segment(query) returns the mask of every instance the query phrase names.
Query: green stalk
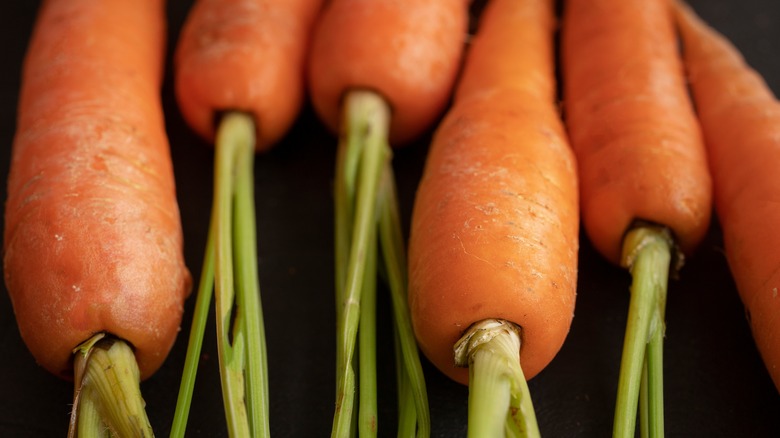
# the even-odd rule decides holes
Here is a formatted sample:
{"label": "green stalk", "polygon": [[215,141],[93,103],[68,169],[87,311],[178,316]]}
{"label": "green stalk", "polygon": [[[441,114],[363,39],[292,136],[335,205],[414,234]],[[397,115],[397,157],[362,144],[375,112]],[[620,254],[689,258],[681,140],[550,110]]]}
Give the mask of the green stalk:
{"label": "green stalk", "polygon": [[[389,158],[389,148],[386,143],[389,109],[384,101],[371,92],[353,92],[347,95],[345,102],[346,118],[348,126],[346,142],[340,142],[340,147],[347,147],[347,151],[339,152],[339,161],[344,160],[337,164],[337,175],[337,189],[345,189],[346,193],[337,193],[337,210],[344,209],[349,202],[349,192],[354,193],[353,225],[345,223],[348,211],[336,211],[336,232],[348,232],[350,238],[336,235],[337,255],[337,264],[346,262],[346,267],[336,265],[337,289],[343,286],[343,290],[337,290],[337,381],[336,405],[332,433],[333,437],[349,437],[352,432],[355,385],[355,374],[352,365],[359,322],[361,293],[365,276],[366,256],[376,224],[376,205],[377,189],[382,167]],[[351,179],[353,165],[355,154],[360,156],[355,180]],[[349,245],[348,256],[339,253],[341,245]]]}
{"label": "green stalk", "polygon": [[212,225],[209,230],[200,282],[199,283],[193,315],[184,367],[170,434],[170,438],[184,438],[190,409],[205,330],[207,324],[214,287],[214,266],[215,262],[214,249],[215,232]]}
{"label": "green stalk", "polygon": [[267,364],[257,273],[257,262],[255,250],[255,224],[253,184],[254,124],[250,115],[231,112],[224,117],[217,132],[216,149],[215,194],[212,218],[215,236],[215,275],[217,343],[226,419],[230,436],[269,436],[268,415]]}
{"label": "green stalk", "polygon": [[[381,268],[389,285],[395,320],[394,329],[397,354],[399,399],[408,402],[399,409],[399,431],[411,431],[410,435],[430,436],[430,422],[427,396],[421,363],[410,320],[406,295],[406,267],[404,243],[387,138],[389,122],[389,108],[381,97],[372,92],[356,91],[349,94],[345,101],[345,135],[340,139],[336,170],[335,198],[337,333],[337,399],[332,436],[349,436],[355,392],[353,363],[355,330],[359,330],[360,346],[360,432],[372,436],[376,433],[376,383],[363,384],[362,379],[376,379],[375,348],[375,296],[359,296],[370,292],[375,295],[377,263],[377,226],[382,260]],[[364,315],[371,317],[364,331]]]}
{"label": "green stalk", "polygon": [[[238,151],[237,162],[234,224],[235,226],[234,239],[236,262],[235,270],[237,279],[237,300],[239,304],[239,311],[243,311],[245,325],[239,329],[246,333],[248,361],[246,375],[247,380],[249,411],[255,437],[270,436],[268,417],[269,406],[267,360],[264,325],[260,295],[256,241],[256,220],[254,198],[254,139]],[[244,128],[249,130],[244,134],[254,136],[254,125],[249,126],[249,118],[243,120]]]}
{"label": "green stalk", "polygon": [[[647,356],[645,366],[647,377],[645,386],[646,390],[647,415],[646,420],[647,437],[652,438],[660,438],[664,436],[663,388],[663,344],[664,330],[662,326],[661,328],[655,331],[648,345],[646,352]],[[664,306],[660,306],[660,318],[662,325],[664,318]]]}
{"label": "green stalk", "polygon": [[648,438],[650,435],[649,407],[650,403],[650,399],[648,385],[648,366],[647,361],[643,364],[641,380],[639,391],[639,407],[638,405],[639,413],[638,412],[639,420],[639,430],[641,438]]}
{"label": "green stalk", "polygon": [[74,362],[74,381],[75,385],[74,404],[68,436],[73,437],[77,435],[82,438],[105,437],[108,431],[115,436],[130,437],[153,437],[153,432],[145,411],[145,403],[140,392],[140,373],[133,351],[126,342],[101,333],[94,336],[76,348]]}
{"label": "green stalk", "polygon": [[[673,244],[669,231],[665,228],[653,226],[640,226],[632,230],[626,235],[623,252],[623,264],[630,269],[632,276],[631,294],[618,387],[613,435],[617,438],[635,436],[637,409],[643,369],[647,365],[647,427],[642,427],[648,434],[651,429],[655,429],[654,434],[663,435],[662,398],[662,348],[664,324],[664,312]],[[652,353],[646,354],[650,340],[653,340]]]}
{"label": "green stalk", "polygon": [[[397,437],[412,437],[416,435],[418,430],[417,421],[417,405],[408,373],[406,371],[402,357],[400,341],[400,335],[395,325],[393,330],[394,334],[393,338],[397,388],[397,402],[398,416]],[[427,404],[425,407],[427,412]]]}
{"label": "green stalk", "polygon": [[360,316],[358,336],[359,345],[358,349],[359,357],[358,361],[359,369],[359,412],[358,429],[360,438],[376,437],[378,425],[377,386],[377,359],[376,336],[376,300],[377,250],[376,235],[375,231],[369,240],[369,246],[366,255],[366,266],[360,304]]}
{"label": "green stalk", "polygon": [[412,427],[406,424],[416,424],[417,436],[424,437],[430,436],[430,418],[427,393],[419,352],[413,330],[407,300],[407,266],[396,187],[392,167],[388,164],[384,170],[379,199],[379,232],[385,272],[390,291],[395,324],[394,325],[397,343],[397,355],[401,357],[400,365],[404,368],[398,379],[399,398],[403,396],[402,388],[409,393],[415,408],[413,416],[407,409],[399,409],[399,427]]}
{"label": "green stalk", "polygon": [[93,387],[87,386],[81,390],[77,428],[76,436],[83,438],[99,437],[103,437],[107,438],[111,436],[111,432],[102,420],[99,408],[99,397]]}
{"label": "green stalk", "polygon": [[[346,302],[346,281],[350,255],[351,241],[351,231],[353,227],[354,204],[355,190],[353,180],[357,168],[348,164],[353,156],[358,156],[356,148],[350,148],[346,139],[340,139],[337,155],[336,178],[334,191],[335,217],[335,280],[336,318],[337,324],[344,319],[345,308],[340,304]],[[354,392],[354,373],[351,367],[343,369],[341,364],[345,363],[346,346],[341,336],[336,337],[336,375],[337,383],[343,380],[342,387],[337,389],[336,411],[334,417],[334,426],[337,422],[336,418],[344,412],[349,412],[345,416],[351,416],[352,402],[350,398]],[[345,397],[340,397],[340,392]]]}
{"label": "green stalk", "polygon": [[520,341],[519,328],[507,321],[495,319],[488,319],[472,325],[455,345],[455,359],[457,366],[469,366],[468,437],[473,438],[510,437],[540,437],[529,389],[519,361]]}

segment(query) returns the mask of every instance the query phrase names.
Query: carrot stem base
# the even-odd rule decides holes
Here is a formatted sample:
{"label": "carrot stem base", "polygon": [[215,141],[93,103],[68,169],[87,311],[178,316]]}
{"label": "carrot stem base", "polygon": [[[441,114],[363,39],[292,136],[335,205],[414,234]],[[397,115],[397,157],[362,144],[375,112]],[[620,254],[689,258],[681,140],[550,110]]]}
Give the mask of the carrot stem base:
{"label": "carrot stem base", "polygon": [[101,333],[94,336],[76,348],[74,361],[75,375],[74,411],[68,436],[91,437],[104,437],[107,429],[115,436],[152,437],[153,431],[145,411],[145,403],[140,392],[140,374],[133,351],[126,342]]}
{"label": "carrot stem base", "polygon": [[663,227],[648,225],[635,228],[626,235],[623,252],[623,264],[630,269],[632,276],[631,295],[618,384],[618,390],[613,428],[613,437],[635,437],[636,420],[640,394],[643,401],[640,415],[642,436],[663,436],[663,404],[662,349],[667,288],[672,258],[673,241],[669,230]]}
{"label": "carrot stem base", "polygon": [[519,361],[520,342],[519,329],[509,321],[490,319],[473,324],[455,346],[456,365],[469,367],[468,437],[530,437],[539,438],[540,434],[528,386]]}

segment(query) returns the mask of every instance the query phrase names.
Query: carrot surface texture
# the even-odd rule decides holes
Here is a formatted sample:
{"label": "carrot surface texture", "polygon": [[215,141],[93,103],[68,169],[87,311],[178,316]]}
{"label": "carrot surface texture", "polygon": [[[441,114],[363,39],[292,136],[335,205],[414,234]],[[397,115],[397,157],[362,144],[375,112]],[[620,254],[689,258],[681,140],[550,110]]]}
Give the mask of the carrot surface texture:
{"label": "carrot surface texture", "polygon": [[211,298],[215,294],[217,343],[226,420],[230,436],[269,436],[267,359],[257,267],[256,222],[254,199],[254,152],[267,150],[289,130],[300,110],[305,92],[304,81],[304,63],[311,27],[321,6],[322,0],[199,0],[193,6],[182,29],[175,56],[175,90],[179,107],[188,124],[205,139],[215,139],[215,158],[214,195],[210,228],[186,360],[171,436],[184,436]]}
{"label": "carrot surface texture", "polygon": [[667,282],[670,271],[681,266],[683,254],[691,254],[708,230],[711,210],[711,182],[701,135],[686,88],[682,64],[678,54],[671,5],[665,0],[569,0],[564,3],[561,43],[565,122],[577,157],[581,188],[581,207],[584,227],[592,243],[607,259],[630,269],[633,278],[614,420],[614,436],[634,436],[641,388],[641,427],[643,432],[657,436],[663,434],[662,349]]}
{"label": "carrot surface texture", "polygon": [[175,340],[192,280],[183,259],[182,232],[160,96],[165,38],[165,3],[153,0],[67,1],[43,1],[26,54],[22,75],[16,134],[13,145],[5,214],[4,255],[5,280],[23,339],[38,363],[60,377],[74,380],[75,388],[70,434],[98,435],[107,429],[122,436],[151,436],[138,381],[152,375],[163,363]]}
{"label": "carrot surface texture", "polygon": [[579,215],[576,166],[557,107],[553,39],[556,23],[552,1],[491,0],[486,6],[467,53],[464,68],[452,106],[435,133],[414,204],[409,249],[409,299],[414,329],[422,351],[441,371],[456,381],[469,385],[468,436],[539,436],[526,379],[532,378],[552,360],[564,342],[573,317],[576,292]]}
{"label": "carrot surface texture", "polygon": [[[427,395],[421,364],[408,312],[405,248],[391,162],[391,145],[402,145],[429,130],[448,102],[459,66],[467,28],[468,8],[465,0],[431,0],[379,1],[335,0],[328,3],[317,23],[310,53],[307,77],[314,108],[325,124],[339,135],[334,192],[335,212],[335,230],[337,350],[336,400],[332,436],[352,436],[357,428],[361,436],[377,436],[376,353],[375,324],[376,276],[381,273],[389,287],[393,309],[397,373],[398,377],[399,436],[429,436],[430,428]],[[355,414],[356,386],[359,390],[359,408]],[[355,363],[359,368],[360,381],[356,383]]]}
{"label": "carrot surface texture", "polygon": [[780,184],[776,177],[776,168],[780,158],[780,104],[761,76],[747,64],[740,53],[727,39],[705,23],[685,4],[677,2],[676,15],[682,37],[684,61],[697,112],[703,131],[713,179],[716,210],[723,234],[726,257],[748,317],[752,333],[759,351],[776,387],[780,390],[780,350],[777,343],[780,338],[780,305],[777,298],[780,279],[780,255],[777,250],[780,237],[777,227],[780,216]]}

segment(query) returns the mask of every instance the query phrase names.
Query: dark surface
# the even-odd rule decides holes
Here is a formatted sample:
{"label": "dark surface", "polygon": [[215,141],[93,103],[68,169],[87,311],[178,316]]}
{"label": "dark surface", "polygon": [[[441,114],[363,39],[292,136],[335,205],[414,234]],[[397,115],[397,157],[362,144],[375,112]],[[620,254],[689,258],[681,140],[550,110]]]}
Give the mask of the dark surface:
{"label": "dark surface", "polygon": [[[331,183],[336,140],[317,121],[310,109],[306,109],[288,137],[269,153],[256,160],[256,184],[260,279],[268,340],[272,433],[279,437],[327,436],[330,432],[334,394],[334,328]],[[780,399],[753,345],[744,314],[724,260],[718,229],[714,230],[669,289],[665,365],[666,430],[669,437],[780,437]],[[577,309],[569,338],[557,358],[530,383],[541,431],[548,437],[604,437],[610,434],[628,296],[628,273],[605,262],[583,239]],[[7,294],[0,294],[0,437],[32,437],[65,436],[73,388],[37,366],[20,338]],[[190,132],[178,114],[172,95],[169,70],[163,91],[180,200],[188,266],[198,278],[211,203],[212,149]],[[703,17],[733,40],[753,66],[764,75],[776,93],[780,93],[780,3],[775,0],[691,1]],[[20,67],[38,3],[31,1],[0,1],[0,145],[0,179],[5,181],[13,135]],[[208,327],[187,436],[226,437],[212,324]],[[180,337],[162,369],[142,385],[150,419],[159,437],[168,435],[176,398],[194,299],[189,299]],[[449,381],[424,361],[435,437],[465,436],[467,389]],[[380,304],[380,436],[395,435],[395,400],[387,297]],[[408,222],[414,192],[424,161],[428,136],[394,156],[404,218]],[[170,2],[170,48],[174,42],[190,1]]]}

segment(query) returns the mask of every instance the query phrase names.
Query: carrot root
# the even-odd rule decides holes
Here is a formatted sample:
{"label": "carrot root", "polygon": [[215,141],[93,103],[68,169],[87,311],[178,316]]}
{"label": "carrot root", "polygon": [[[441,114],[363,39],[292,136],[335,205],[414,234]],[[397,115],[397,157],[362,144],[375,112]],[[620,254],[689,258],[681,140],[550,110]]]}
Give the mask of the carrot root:
{"label": "carrot root", "polygon": [[540,434],[529,389],[519,360],[520,342],[520,328],[508,321],[496,319],[487,319],[474,324],[467,330],[454,346],[455,360],[456,365],[469,367],[468,437],[493,437],[504,436],[527,437],[540,437]]}
{"label": "carrot root", "polygon": [[140,372],[133,352],[128,343],[100,332],[76,348],[74,361],[75,379],[74,406],[71,419],[68,436],[91,437],[105,436],[105,430],[109,429],[114,436],[153,437],[153,431],[145,411],[145,403],[140,392]]}
{"label": "carrot root", "polygon": [[677,25],[680,33],[683,59],[706,144],[714,183],[715,207],[723,239],[724,254],[742,303],[755,344],[776,388],[780,391],[780,318],[780,300],[776,300],[780,270],[780,236],[777,225],[780,220],[780,181],[777,177],[777,164],[780,159],[780,103],[772,88],[757,70],[750,65],[738,47],[724,35],[703,20],[690,5],[678,0],[675,5]]}
{"label": "carrot root", "polygon": [[641,391],[644,414],[640,415],[641,427],[652,435],[663,434],[662,363],[662,348],[667,287],[672,258],[673,242],[668,228],[647,225],[634,228],[625,237],[623,251],[622,264],[630,269],[632,277],[631,294],[621,362],[613,432],[614,437],[633,437],[635,433],[637,412]]}

